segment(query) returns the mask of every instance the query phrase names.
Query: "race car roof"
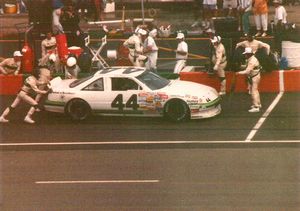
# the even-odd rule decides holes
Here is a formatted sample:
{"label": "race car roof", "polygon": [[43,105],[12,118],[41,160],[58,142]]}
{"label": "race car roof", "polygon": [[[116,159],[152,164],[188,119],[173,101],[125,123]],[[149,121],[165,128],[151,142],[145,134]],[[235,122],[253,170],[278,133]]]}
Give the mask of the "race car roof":
{"label": "race car roof", "polygon": [[116,76],[120,76],[129,75],[133,77],[136,77],[140,75],[146,71],[146,69],[142,67],[108,67],[110,68],[105,68],[95,73],[96,76],[96,74],[99,75]]}

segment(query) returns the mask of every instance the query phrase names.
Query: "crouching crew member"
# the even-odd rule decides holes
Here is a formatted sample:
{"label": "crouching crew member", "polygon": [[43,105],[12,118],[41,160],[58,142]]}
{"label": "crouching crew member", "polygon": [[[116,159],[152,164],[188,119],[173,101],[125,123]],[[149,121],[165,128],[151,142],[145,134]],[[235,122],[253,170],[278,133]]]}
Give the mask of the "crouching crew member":
{"label": "crouching crew member", "polygon": [[147,31],[143,29],[139,28],[138,27],[135,31],[135,33],[126,40],[126,41],[122,44],[129,49],[129,53],[128,57],[133,66],[138,67],[140,67],[144,66],[147,58],[146,56],[142,55],[143,51],[143,46],[142,44],[147,34]]}
{"label": "crouching crew member", "polygon": [[65,67],[64,66],[65,79],[77,79],[78,77],[78,73],[81,71],[78,65],[77,64],[77,59],[74,57],[69,57],[67,60]]}
{"label": "crouching crew member", "polygon": [[4,60],[0,63],[0,73],[5,75],[12,74],[17,75],[19,73],[21,66],[21,61],[22,55],[20,51],[15,51],[13,54],[13,58],[8,58]]}
{"label": "crouching crew member", "polygon": [[[10,122],[8,121],[10,120],[6,119],[7,115],[15,109],[21,101],[24,101],[32,106],[24,119],[25,122],[33,124],[35,122],[31,117],[38,107],[38,102],[29,95],[34,94],[47,94],[50,89],[49,81],[50,79],[50,72],[47,68],[44,68],[40,69],[39,79],[37,79],[33,76],[29,76],[24,82],[24,84],[13,103],[8,107],[6,108],[0,117],[0,122],[5,123]],[[45,90],[43,90],[39,88],[43,88]]]}
{"label": "crouching crew member", "polygon": [[220,81],[220,90],[219,94],[221,95],[225,95],[226,93],[226,86],[225,69],[227,64],[226,53],[224,46],[221,42],[221,37],[219,36],[214,36],[213,40],[212,38],[211,41],[212,43],[214,48],[214,52],[212,56],[212,61],[214,65],[213,70],[216,71]]}
{"label": "crouching crew member", "polygon": [[41,59],[38,65],[41,67],[47,67],[50,71],[52,76],[55,73],[60,72],[60,64],[58,60],[59,60],[56,54],[52,53],[53,54],[47,55],[45,56],[43,61],[42,59]]}
{"label": "crouching crew member", "polygon": [[185,35],[183,33],[179,32],[176,38],[178,42],[178,44],[177,48],[175,52],[176,52],[176,60],[177,60],[176,64],[174,68],[174,72],[175,74],[179,74],[186,65],[186,61],[188,57],[188,46],[186,42],[184,41],[185,37]]}
{"label": "crouching crew member", "polygon": [[247,74],[249,84],[250,84],[251,93],[252,101],[252,105],[250,109],[247,111],[252,112],[259,112],[261,107],[260,95],[258,89],[261,77],[260,75],[261,67],[258,60],[257,59],[253,53],[252,49],[250,47],[246,47],[244,52],[243,54],[245,55],[246,59],[246,69],[236,73],[239,74]]}

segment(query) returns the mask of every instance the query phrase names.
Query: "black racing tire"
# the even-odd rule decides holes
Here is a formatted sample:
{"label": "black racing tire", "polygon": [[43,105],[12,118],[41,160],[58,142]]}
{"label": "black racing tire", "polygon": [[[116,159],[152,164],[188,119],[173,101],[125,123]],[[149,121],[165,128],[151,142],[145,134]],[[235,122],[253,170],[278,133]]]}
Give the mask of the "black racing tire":
{"label": "black racing tire", "polygon": [[91,112],[91,109],[87,102],[81,99],[73,99],[67,104],[66,111],[67,114],[72,120],[77,121],[81,121],[87,119]]}
{"label": "black racing tire", "polygon": [[181,122],[190,119],[190,111],[188,106],[184,101],[177,99],[167,102],[164,108],[164,116],[169,120],[175,122]]}

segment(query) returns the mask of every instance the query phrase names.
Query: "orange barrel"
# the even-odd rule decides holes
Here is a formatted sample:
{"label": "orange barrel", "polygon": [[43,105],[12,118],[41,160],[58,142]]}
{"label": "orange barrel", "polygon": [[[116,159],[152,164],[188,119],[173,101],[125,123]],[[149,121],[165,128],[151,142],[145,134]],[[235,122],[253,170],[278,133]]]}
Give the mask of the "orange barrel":
{"label": "orange barrel", "polygon": [[75,46],[70,47],[68,48],[69,52],[69,54],[73,54],[76,55],[77,59],[79,56],[83,51],[83,49],[79,47]]}
{"label": "orange barrel", "polygon": [[57,44],[58,55],[60,60],[64,62],[65,62],[68,56],[69,52],[67,45],[67,39],[65,34],[59,34],[55,36]]}

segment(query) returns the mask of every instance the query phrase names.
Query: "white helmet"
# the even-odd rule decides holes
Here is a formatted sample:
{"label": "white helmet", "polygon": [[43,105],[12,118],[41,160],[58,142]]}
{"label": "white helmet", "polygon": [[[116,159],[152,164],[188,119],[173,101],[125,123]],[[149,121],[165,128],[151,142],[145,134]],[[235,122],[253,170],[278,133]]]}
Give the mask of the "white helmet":
{"label": "white helmet", "polygon": [[138,33],[141,35],[147,35],[147,31],[143,29],[139,29]]}
{"label": "white helmet", "polygon": [[67,63],[66,63],[68,67],[74,67],[72,66],[76,65],[77,62],[75,58],[74,57],[70,57],[67,59]]}
{"label": "white helmet", "polygon": [[185,37],[184,33],[180,32],[177,34],[176,40],[177,39],[184,39]]}
{"label": "white helmet", "polygon": [[49,55],[49,61],[55,62],[56,60],[56,55],[53,53]]}
{"label": "white helmet", "polygon": [[211,42],[214,44],[215,43],[220,43],[221,41],[221,37],[219,36],[214,36],[212,40],[211,38]]}

